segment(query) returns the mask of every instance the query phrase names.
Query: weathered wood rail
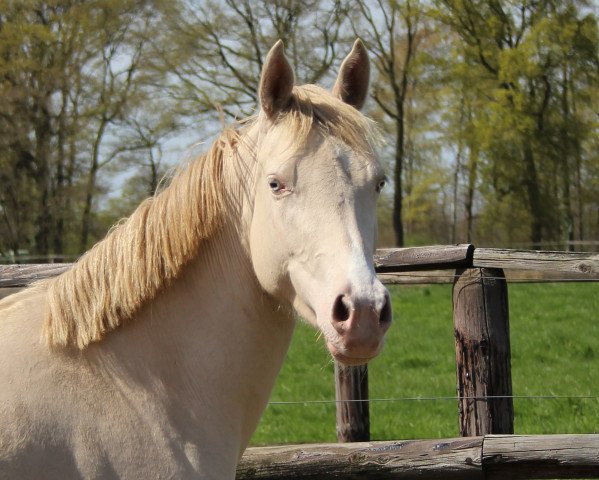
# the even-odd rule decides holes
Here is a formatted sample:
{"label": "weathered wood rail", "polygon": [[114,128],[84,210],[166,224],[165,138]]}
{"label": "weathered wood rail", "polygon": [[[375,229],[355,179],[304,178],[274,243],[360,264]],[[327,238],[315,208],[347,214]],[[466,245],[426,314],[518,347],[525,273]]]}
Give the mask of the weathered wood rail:
{"label": "weathered wood rail", "polygon": [[0,265],[0,288],[20,288],[25,287],[36,281],[56,276],[71,268],[72,264],[20,264]]}
{"label": "weathered wood rail", "polygon": [[237,480],[275,480],[292,478],[296,480],[331,478],[345,480],[359,479],[430,480],[434,479],[453,480],[486,480],[560,478],[599,478],[599,435],[538,435],[534,436],[492,435],[453,439],[333,444],[320,444],[248,448],[237,469]]}
{"label": "weathered wood rail", "polygon": [[[488,248],[476,248],[470,244],[460,245],[420,247],[389,249],[378,249],[374,257],[375,267],[385,283],[452,283],[454,276],[450,271],[459,268],[481,268],[485,267],[507,269],[518,273],[506,276],[508,280],[524,281],[587,280],[599,280],[599,253],[582,253],[511,250]],[[56,276],[72,266],[68,263],[53,263],[51,264],[20,264],[0,265],[0,288],[24,287],[37,280]],[[532,272],[540,274],[535,277]],[[528,272],[527,276],[521,272]]]}

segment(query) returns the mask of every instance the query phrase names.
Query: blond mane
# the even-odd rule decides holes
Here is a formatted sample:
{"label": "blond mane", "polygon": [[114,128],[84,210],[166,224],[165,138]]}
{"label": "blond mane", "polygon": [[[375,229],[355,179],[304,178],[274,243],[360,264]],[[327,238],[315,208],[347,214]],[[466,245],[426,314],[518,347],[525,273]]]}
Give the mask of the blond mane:
{"label": "blond mane", "polygon": [[[176,175],[169,186],[158,195],[143,202],[130,217],[113,228],[106,237],[80,258],[72,269],[48,282],[47,303],[43,329],[43,338],[51,346],[73,346],[82,349],[133,318],[142,306],[171,284],[181,273],[185,265],[198,254],[204,241],[212,236],[222,224],[226,209],[223,176],[226,161],[233,161],[237,147],[246,127],[226,129],[205,154],[193,161]],[[315,126],[325,135],[337,137],[354,148],[369,152],[380,137],[373,123],[352,107],[333,97],[323,89],[312,85],[294,87],[291,104],[274,122],[285,127],[296,143],[305,142]],[[249,126],[265,120],[261,115],[243,122]]]}

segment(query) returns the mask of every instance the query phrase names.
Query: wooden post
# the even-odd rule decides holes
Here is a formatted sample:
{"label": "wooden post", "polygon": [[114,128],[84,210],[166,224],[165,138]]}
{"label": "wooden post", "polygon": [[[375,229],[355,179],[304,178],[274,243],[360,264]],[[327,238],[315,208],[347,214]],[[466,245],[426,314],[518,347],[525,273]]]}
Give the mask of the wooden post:
{"label": "wooden post", "polygon": [[[513,434],[513,410],[510,357],[509,318],[507,287],[503,270],[490,268],[457,269],[453,289],[454,331],[455,335],[457,376],[457,386],[459,401],[460,436],[476,436],[490,434]],[[484,398],[502,396],[510,398]]]}
{"label": "wooden post", "polygon": [[355,400],[368,400],[368,372],[367,365],[355,366],[346,366],[335,362],[336,410],[336,429],[338,442],[351,442],[370,441],[369,401],[351,401]]}

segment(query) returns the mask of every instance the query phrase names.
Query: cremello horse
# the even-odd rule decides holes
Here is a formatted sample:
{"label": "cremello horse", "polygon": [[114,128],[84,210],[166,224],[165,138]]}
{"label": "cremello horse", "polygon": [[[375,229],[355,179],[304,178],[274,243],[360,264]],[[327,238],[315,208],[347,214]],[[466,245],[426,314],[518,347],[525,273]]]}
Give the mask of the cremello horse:
{"label": "cremello horse", "polygon": [[385,176],[372,150],[378,136],[371,122],[358,111],[367,96],[369,65],[364,45],[358,40],[343,64],[331,94],[315,86],[294,86],[294,75],[279,41],[266,57],[259,86],[260,113],[237,128],[226,130],[207,152],[178,173],[168,188],[143,204],[63,275],[35,285],[0,302],[0,478],[5,479],[124,478],[128,479],[187,478],[233,479],[238,461],[258,423],[287,350],[294,327],[294,310],[320,330],[333,357],[346,364],[363,364],[378,354],[391,319],[388,294],[375,275],[372,259],[376,232],[375,203]]}

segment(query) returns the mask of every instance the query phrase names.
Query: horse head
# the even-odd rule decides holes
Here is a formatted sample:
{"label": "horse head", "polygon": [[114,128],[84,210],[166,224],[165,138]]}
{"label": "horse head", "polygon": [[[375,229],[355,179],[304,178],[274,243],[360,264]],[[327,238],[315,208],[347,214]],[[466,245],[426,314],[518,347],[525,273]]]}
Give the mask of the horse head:
{"label": "horse head", "polygon": [[389,294],[376,276],[373,263],[377,227],[376,202],[386,177],[375,153],[377,134],[372,122],[359,112],[366,100],[369,76],[369,62],[365,46],[358,39],[342,66],[331,93],[312,85],[294,86],[294,73],[279,42],[272,48],[264,63],[259,88],[260,107],[260,141],[256,142],[256,169],[249,241],[251,259],[258,281],[265,290],[284,304],[292,305],[299,314],[323,333],[329,351],[336,360],[349,365],[366,363],[379,353],[392,318]]}

